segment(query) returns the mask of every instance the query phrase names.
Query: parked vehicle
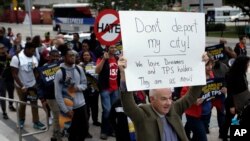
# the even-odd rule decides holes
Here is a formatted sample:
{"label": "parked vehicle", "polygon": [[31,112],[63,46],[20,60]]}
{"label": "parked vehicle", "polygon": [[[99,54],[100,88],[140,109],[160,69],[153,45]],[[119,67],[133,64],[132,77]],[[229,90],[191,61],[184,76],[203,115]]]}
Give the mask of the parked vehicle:
{"label": "parked vehicle", "polygon": [[207,11],[207,21],[210,22],[225,22],[230,21],[230,17],[237,14],[241,12],[241,9],[239,8],[228,6],[224,6],[222,7],[208,8]]}
{"label": "parked vehicle", "polygon": [[77,32],[90,32],[94,25],[95,17],[94,19],[95,16],[92,11],[91,6],[89,3],[77,3],[71,4],[68,3],[64,4],[54,4],[53,7],[53,30],[61,32],[69,33],[68,32],[72,33]]}
{"label": "parked vehicle", "polygon": [[[81,42],[86,39],[88,39],[89,41],[91,33],[79,33],[79,37],[80,37],[79,41]],[[71,33],[67,33],[69,34],[65,34],[64,37],[65,41],[68,42],[72,41],[73,39],[73,34]]]}
{"label": "parked vehicle", "polygon": [[234,22],[235,21],[245,21],[249,20],[249,16],[243,13],[239,13],[230,17],[230,21]]}

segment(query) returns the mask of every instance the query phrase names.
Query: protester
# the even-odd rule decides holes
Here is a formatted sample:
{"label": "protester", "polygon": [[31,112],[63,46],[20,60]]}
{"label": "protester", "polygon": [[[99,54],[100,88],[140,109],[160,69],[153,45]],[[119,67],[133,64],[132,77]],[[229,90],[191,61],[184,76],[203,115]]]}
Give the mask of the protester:
{"label": "protester", "polygon": [[[10,65],[12,68],[12,74],[14,78],[15,82],[15,85],[17,92],[20,101],[27,102],[28,99],[32,105],[37,105],[37,95],[36,82],[36,78],[34,72],[38,65],[38,61],[34,55],[36,48],[33,43],[26,43],[25,48],[24,50],[23,50],[17,55],[12,58]],[[32,107],[33,124],[34,122],[33,128],[42,130],[46,129],[45,125],[43,124],[39,121],[38,108],[36,107]],[[24,127],[25,117],[25,113],[26,105],[24,104],[20,104],[19,111],[19,118],[18,125],[19,123],[19,128],[23,128]]]}
{"label": "protester", "polygon": [[[201,97],[204,95],[200,95],[195,104],[194,104],[189,108],[185,111],[187,121],[185,125],[185,131],[186,133],[188,138],[192,141],[207,141],[207,139],[206,132],[209,131],[208,128],[208,123],[209,123],[207,118],[210,118],[211,112],[211,104],[210,100],[208,100]],[[213,59],[210,58],[206,65],[206,77],[207,81],[215,76],[212,74]],[[187,87],[183,87],[181,91],[181,96],[184,96],[187,92],[189,88]],[[192,138],[191,135],[191,131],[192,133]]]}
{"label": "protester", "polygon": [[[75,65],[75,54],[72,49],[67,49],[62,52],[62,54],[64,57],[64,63],[61,64],[61,69],[57,71],[54,82],[55,86],[55,97],[61,111],[68,117],[72,119],[70,126],[67,130],[67,131],[69,135],[68,140],[71,141],[82,141],[86,138],[87,134],[88,126],[86,105],[84,97],[82,91],[86,89],[87,87],[87,82],[86,77],[82,69],[82,68],[79,67]],[[64,96],[69,97],[70,101],[65,99],[64,100]]]}
{"label": "protester", "polygon": [[[9,51],[9,53],[7,53],[7,51],[6,47],[4,50],[6,51],[5,54],[6,59],[5,62],[6,60],[5,64],[6,62],[5,66],[6,65],[3,75],[4,80],[4,84],[3,84],[5,87],[8,93],[8,97],[11,99],[14,99],[14,79],[11,73],[11,71],[10,62],[13,55],[12,53],[11,55],[11,51],[12,49],[18,47],[14,45]],[[9,101],[9,110],[15,112],[16,110],[13,105],[13,102],[11,101]],[[16,49],[15,53],[21,52],[17,50]],[[2,57],[4,57],[3,55]]]}
{"label": "protester", "polygon": [[7,33],[6,38],[8,38],[12,43],[13,41],[15,37],[14,38],[14,33],[12,32],[12,28],[8,27],[7,29]]}
{"label": "protester", "polygon": [[45,39],[41,42],[47,47],[49,47],[52,41],[50,38],[50,32],[46,32],[44,35]]}
{"label": "protester", "polygon": [[116,45],[111,45],[113,46],[108,47],[107,52],[105,52],[102,58],[98,58],[97,63],[96,69],[96,73],[99,74],[98,80],[100,91],[102,106],[103,109],[102,118],[101,133],[100,138],[104,140],[108,139],[108,135],[112,135],[113,131],[110,123],[108,119],[110,112],[112,104],[119,98],[119,88],[118,90],[119,84],[119,76],[118,67],[117,63],[118,57],[115,56],[116,49]]}
{"label": "protester", "polygon": [[[44,106],[45,107],[49,106],[48,114],[50,114],[50,110],[52,111],[53,119],[53,132],[52,136],[51,141],[62,141],[61,136],[59,122],[59,114],[60,112],[59,107],[55,99],[55,97],[54,82],[53,84],[54,79],[45,80],[47,79],[45,78],[43,78],[43,72],[44,71],[40,70],[44,68],[42,67],[41,66],[39,73],[40,71],[40,75],[38,85],[38,92],[39,98]],[[49,62],[45,64],[44,63],[44,67],[48,66],[59,67],[59,57],[60,59],[59,51],[55,50],[53,50],[49,52]],[[51,120],[51,115],[49,118],[49,125]],[[46,76],[49,77],[54,77],[52,76]]]}
{"label": "protester", "polygon": [[79,53],[81,51],[82,47],[82,43],[79,41],[80,37],[78,33],[73,33],[73,41],[72,39],[71,43],[73,46],[72,47],[74,48],[71,48],[75,50],[75,51]]}
{"label": "protester", "polygon": [[229,126],[230,128],[231,121],[235,114],[240,112],[243,107],[244,106],[249,102],[250,94],[248,88],[248,83],[247,79],[246,74],[249,64],[250,58],[246,56],[240,56],[236,58],[236,59],[226,75],[227,93],[227,97],[225,101],[226,115],[226,117],[225,122],[223,126],[223,133],[222,135],[223,141],[227,141],[228,132]]}
{"label": "protester", "polygon": [[239,38],[240,42],[236,44],[235,48],[234,49],[234,50],[237,55],[238,56],[242,55],[246,56],[247,54],[246,43],[247,37],[245,36],[240,36]]}
{"label": "protester", "polygon": [[[9,59],[10,59],[5,47],[4,46],[4,45],[0,43],[0,96],[2,97],[6,97],[6,84],[5,82],[6,78],[6,74],[8,70],[9,66]],[[1,108],[3,113],[3,117],[4,119],[8,119],[9,118],[6,112],[6,101],[4,100],[0,100],[1,104]]]}
{"label": "protester", "polygon": [[124,112],[121,101],[119,98],[112,106],[109,118],[110,118],[111,123],[113,128],[114,128],[116,141],[135,141],[135,134],[133,128],[134,128],[132,122]]}
{"label": "protester", "polygon": [[5,37],[5,31],[2,29],[5,27],[1,27],[3,28],[0,28],[0,43],[2,43],[7,50],[7,52],[11,49],[12,45],[10,41],[10,40]]}
{"label": "protester", "polygon": [[87,89],[86,89],[84,94],[86,101],[88,109],[88,114],[90,117],[90,111],[91,109],[91,114],[93,122],[93,125],[97,126],[101,126],[101,124],[98,120],[98,115],[99,109],[98,111],[99,106],[98,102],[99,98],[99,90],[97,82],[97,74],[95,74],[95,66],[96,68],[95,62],[93,62],[89,51],[84,51],[82,55],[82,62],[81,62],[87,77],[88,85]]}
{"label": "protester", "polygon": [[83,53],[84,52],[88,51],[90,53],[91,59],[93,62],[96,62],[96,58],[95,54],[91,51],[89,49],[89,40],[83,40],[82,43],[82,49],[79,53],[81,57]]}
{"label": "protester", "polygon": [[[250,94],[249,95],[247,76],[246,78],[246,74],[249,64],[250,58],[246,56],[240,56],[236,58],[236,59],[226,76],[226,80],[228,89],[228,96],[233,96],[235,107],[236,105],[236,111],[238,111],[239,112],[248,101],[248,99],[245,99],[245,98],[249,98]],[[243,98],[244,97],[244,99],[240,99],[238,98]],[[238,100],[240,101],[237,101]]]}
{"label": "protester", "polygon": [[[226,82],[225,78],[226,74],[229,70],[228,66],[222,62],[224,61],[222,60],[215,60],[214,67],[213,65],[213,70],[215,78],[219,78],[223,80],[223,85],[222,94],[216,97],[214,98],[216,99],[212,99],[212,107],[213,105],[216,109],[217,113],[217,120],[219,128],[219,138],[223,138],[223,126],[225,122],[225,112],[226,114],[225,107],[225,102],[227,90],[226,86]],[[211,114],[210,117],[211,119]]]}
{"label": "protester", "polygon": [[26,42],[22,40],[22,34],[21,33],[17,33],[16,35],[16,39],[18,39],[21,43],[21,45],[24,49],[25,45]]}
{"label": "protester", "polygon": [[[150,90],[150,96],[151,104],[147,105],[142,105],[138,107],[134,102],[132,93],[127,92],[126,87],[124,69],[126,66],[126,59],[122,57],[118,61],[121,78],[121,84],[120,88],[122,93],[121,98],[124,110],[126,114],[130,117],[134,124],[138,141],[151,141],[170,140],[175,141],[179,140],[184,141],[189,141],[186,135],[181,121],[181,117],[184,111],[194,103],[195,103],[201,92],[201,86],[195,86],[190,88],[187,95],[173,103],[172,102],[172,94],[171,89],[167,88]],[[208,58],[205,54],[202,59],[207,63]]]}
{"label": "protester", "polygon": [[102,47],[101,46],[100,42],[96,39],[96,37],[95,33],[91,33],[89,43],[89,50],[94,53],[96,57],[98,57],[102,56],[103,52],[102,50],[98,50],[98,48]]}

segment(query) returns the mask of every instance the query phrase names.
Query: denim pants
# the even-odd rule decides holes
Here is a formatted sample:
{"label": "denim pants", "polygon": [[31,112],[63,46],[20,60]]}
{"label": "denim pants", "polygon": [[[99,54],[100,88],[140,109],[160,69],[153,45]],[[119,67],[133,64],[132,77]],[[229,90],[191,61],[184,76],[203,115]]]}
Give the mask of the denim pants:
{"label": "denim pants", "polygon": [[107,135],[112,134],[112,128],[109,120],[109,116],[111,109],[111,108],[115,101],[117,101],[119,98],[119,92],[118,90],[112,91],[105,90],[100,93],[101,95],[102,108],[103,110],[102,114],[102,118],[101,133],[103,133]]}

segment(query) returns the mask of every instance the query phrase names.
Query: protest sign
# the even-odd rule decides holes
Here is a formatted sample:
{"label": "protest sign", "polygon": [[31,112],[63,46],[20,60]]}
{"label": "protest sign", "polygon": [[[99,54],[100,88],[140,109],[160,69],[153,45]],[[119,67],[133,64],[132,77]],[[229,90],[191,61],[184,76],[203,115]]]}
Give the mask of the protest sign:
{"label": "protest sign", "polygon": [[94,31],[96,35],[96,36],[102,45],[113,45],[120,41],[121,37],[119,21],[119,16],[117,11],[112,9],[108,9],[101,11],[98,15],[95,22],[94,27]]}
{"label": "protest sign", "polygon": [[207,85],[202,87],[202,92],[201,96],[203,100],[204,98],[204,101],[208,101],[216,97],[216,96],[220,96],[222,94],[220,90],[223,86],[224,79],[222,78],[216,78],[214,79],[210,79],[207,81]]}
{"label": "protest sign", "polygon": [[127,58],[127,67],[125,71],[127,87],[129,91],[150,89],[172,87],[198,85],[202,85],[206,83],[205,72],[205,65],[202,61],[202,54],[204,53],[205,45],[205,19],[204,14],[200,13],[174,12],[163,12],[141,11],[119,11],[124,56]]}
{"label": "protest sign", "polygon": [[59,71],[60,67],[60,62],[56,62],[58,63],[54,63],[43,66],[38,68],[40,76],[43,81],[44,84],[51,85],[49,84],[53,83],[55,75],[58,69]]}
{"label": "protest sign", "polygon": [[224,54],[224,44],[216,44],[218,45],[210,46],[205,48],[205,51],[209,53],[213,59],[217,60],[224,59],[225,55]]}

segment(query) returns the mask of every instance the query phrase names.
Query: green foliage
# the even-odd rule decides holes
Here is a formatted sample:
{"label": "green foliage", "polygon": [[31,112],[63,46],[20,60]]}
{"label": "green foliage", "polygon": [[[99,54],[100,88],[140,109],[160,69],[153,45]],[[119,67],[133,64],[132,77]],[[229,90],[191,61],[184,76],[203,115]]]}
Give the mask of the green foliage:
{"label": "green foliage", "polygon": [[250,16],[250,1],[248,0],[224,0],[225,4],[228,5],[236,6],[242,9],[243,12]]}
{"label": "green foliage", "polygon": [[[104,1],[97,0],[90,0],[90,3],[92,3],[93,7],[99,10],[101,10],[107,8],[111,8],[119,10],[155,10],[153,11],[161,10],[163,5],[169,3],[167,2],[172,0],[102,0]],[[113,2],[113,6],[112,4]]]}

